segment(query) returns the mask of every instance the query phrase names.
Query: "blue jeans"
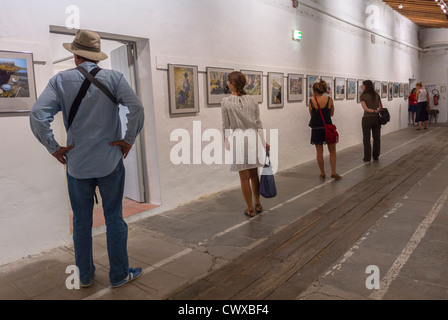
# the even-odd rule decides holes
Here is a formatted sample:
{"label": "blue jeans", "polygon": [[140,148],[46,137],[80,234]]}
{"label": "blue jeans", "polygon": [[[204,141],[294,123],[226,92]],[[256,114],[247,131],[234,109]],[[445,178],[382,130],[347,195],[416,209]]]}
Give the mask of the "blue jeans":
{"label": "blue jeans", "polygon": [[125,169],[123,163],[121,159],[115,170],[107,176],[102,178],[80,179],[72,178],[67,172],[68,187],[70,200],[73,212],[73,236],[75,255],[75,261],[76,265],[79,269],[79,275],[81,283],[86,284],[90,283],[93,277],[95,270],[93,259],[92,240],[93,212],[95,188],[98,186],[102,199],[103,210],[106,223],[107,246],[110,268],[109,277],[111,282],[115,282],[123,280],[128,274],[128,260],[127,247],[128,229],[122,215],[122,204],[124,188],[125,174]]}

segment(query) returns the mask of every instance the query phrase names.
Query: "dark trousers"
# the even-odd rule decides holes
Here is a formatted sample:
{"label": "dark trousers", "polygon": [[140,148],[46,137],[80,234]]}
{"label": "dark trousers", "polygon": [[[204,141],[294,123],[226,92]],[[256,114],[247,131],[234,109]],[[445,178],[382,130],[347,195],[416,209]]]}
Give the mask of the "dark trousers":
{"label": "dark trousers", "polygon": [[[373,155],[373,160],[378,160],[380,155],[381,139],[381,125],[377,116],[370,117],[363,117],[362,120],[363,142],[364,148],[364,161],[370,161]],[[372,154],[371,137],[373,137],[373,152]]]}

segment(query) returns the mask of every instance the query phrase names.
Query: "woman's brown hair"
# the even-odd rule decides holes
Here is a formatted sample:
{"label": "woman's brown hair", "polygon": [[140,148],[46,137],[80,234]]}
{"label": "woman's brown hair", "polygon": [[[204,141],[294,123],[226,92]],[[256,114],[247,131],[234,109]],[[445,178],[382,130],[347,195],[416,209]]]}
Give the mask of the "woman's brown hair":
{"label": "woman's brown hair", "polygon": [[238,96],[246,95],[247,94],[244,88],[246,84],[246,76],[242,73],[238,71],[233,71],[235,72],[231,72],[228,76],[228,82],[233,84],[235,87]]}
{"label": "woman's brown hair", "polygon": [[313,91],[317,92],[319,94],[323,94],[327,92],[327,87],[328,89],[326,82],[322,80],[320,80],[320,81],[313,84]]}

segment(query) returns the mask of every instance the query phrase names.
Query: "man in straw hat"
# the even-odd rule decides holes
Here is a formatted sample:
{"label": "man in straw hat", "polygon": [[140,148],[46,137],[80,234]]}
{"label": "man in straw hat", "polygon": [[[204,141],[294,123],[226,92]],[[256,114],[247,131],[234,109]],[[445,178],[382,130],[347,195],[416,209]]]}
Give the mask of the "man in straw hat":
{"label": "man in straw hat", "polygon": [[[122,74],[116,71],[97,68],[97,63],[109,57],[101,50],[101,39],[97,33],[86,30],[79,30],[72,43],[63,43],[64,48],[74,54],[75,63],[78,68],[61,72],[54,76],[37,100],[30,113],[30,125],[35,136],[59,162],[67,166],[68,189],[73,213],[73,236],[76,264],[79,269],[81,287],[92,286],[95,271],[92,249],[92,217],[96,186],[100,191],[107,230],[107,244],[110,267],[109,277],[112,287],[118,287],[141,276],[142,268],[129,268],[127,249],[127,226],[122,215],[122,205],[125,175],[123,163],[143,125],[144,119],[143,107],[140,101]],[[50,125],[58,111],[62,111],[64,124],[67,131],[67,147],[61,147],[55,139]],[[129,108],[126,135],[122,137],[121,123],[119,115],[118,103]],[[97,84],[89,82],[83,74],[88,72],[108,89],[110,97]]]}

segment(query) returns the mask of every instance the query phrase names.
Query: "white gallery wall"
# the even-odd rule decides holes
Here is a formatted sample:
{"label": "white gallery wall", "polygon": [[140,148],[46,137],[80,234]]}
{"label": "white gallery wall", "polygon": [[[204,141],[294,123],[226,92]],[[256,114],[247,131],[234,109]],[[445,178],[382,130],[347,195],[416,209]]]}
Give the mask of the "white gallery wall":
{"label": "white gallery wall", "polygon": [[[169,140],[173,130],[183,128],[193,135],[193,121],[201,121],[202,132],[210,128],[221,130],[221,111],[219,105],[207,106],[206,87],[206,67],[218,67],[264,71],[264,97],[260,107],[264,128],[278,130],[278,141],[270,141],[278,151],[278,166],[281,171],[314,159],[314,148],[310,143],[309,113],[305,102],[287,103],[285,91],[285,106],[280,109],[267,109],[267,72],[280,72],[285,74],[292,73],[407,83],[410,78],[420,79],[422,61],[418,39],[419,27],[395,13],[379,0],[344,0],[300,1],[299,8],[292,8],[290,0],[79,0],[76,1],[50,0],[43,2],[27,0],[15,0],[12,9],[0,11],[0,50],[32,52],[36,61],[46,62],[35,65],[37,94],[42,92],[53,72],[49,25],[62,26],[74,19],[66,9],[74,4],[79,10],[80,27],[102,32],[149,39],[149,56],[139,56],[140,87],[148,89],[152,96],[145,100],[146,126],[155,126],[155,132],[149,136],[150,130],[145,130],[146,149],[157,148],[158,157],[156,165],[160,186],[159,208],[131,217],[130,222],[154,214],[160,214],[181,204],[239,185],[238,174],[230,173],[227,165],[174,165],[170,159],[170,150],[177,142]],[[0,265],[61,245],[70,244],[67,194],[64,168],[39,144],[30,131],[28,118],[23,116],[0,117],[0,151]],[[170,117],[168,87],[168,63],[195,65],[199,68],[199,114]],[[355,99],[335,102],[336,111],[334,121],[340,132],[339,150],[361,143],[361,125],[362,109]],[[382,129],[384,134],[406,127],[408,122],[407,101],[402,98],[397,98],[392,101],[383,100],[383,104],[389,108],[393,121]],[[302,30],[304,37],[300,42],[292,40],[292,29]],[[61,122],[55,121],[56,130],[62,130]]]}

